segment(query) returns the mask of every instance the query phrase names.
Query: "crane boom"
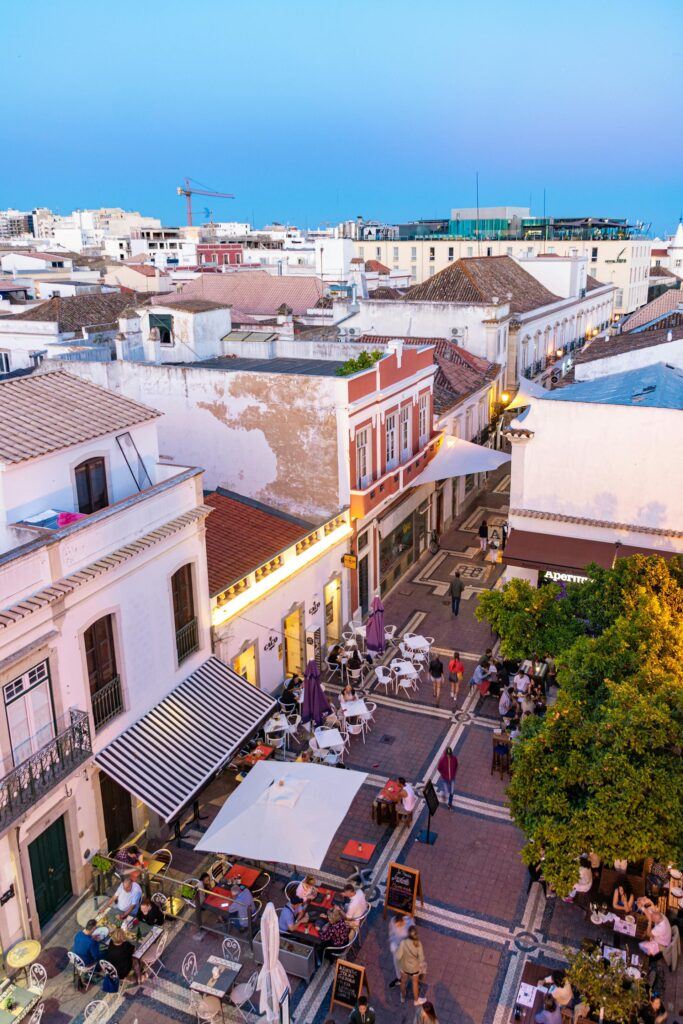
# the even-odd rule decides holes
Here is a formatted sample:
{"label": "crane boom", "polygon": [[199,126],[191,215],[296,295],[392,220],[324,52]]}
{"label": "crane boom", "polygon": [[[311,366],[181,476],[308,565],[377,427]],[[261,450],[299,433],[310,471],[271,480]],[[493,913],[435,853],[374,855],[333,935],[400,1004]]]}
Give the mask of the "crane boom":
{"label": "crane boom", "polygon": [[178,187],[176,191],[178,195],[182,195],[186,197],[187,217],[187,225],[191,227],[193,223],[192,204],[192,195],[198,195],[222,198],[235,198],[233,194],[228,194],[210,190],[193,188],[190,178],[184,178],[184,187]]}

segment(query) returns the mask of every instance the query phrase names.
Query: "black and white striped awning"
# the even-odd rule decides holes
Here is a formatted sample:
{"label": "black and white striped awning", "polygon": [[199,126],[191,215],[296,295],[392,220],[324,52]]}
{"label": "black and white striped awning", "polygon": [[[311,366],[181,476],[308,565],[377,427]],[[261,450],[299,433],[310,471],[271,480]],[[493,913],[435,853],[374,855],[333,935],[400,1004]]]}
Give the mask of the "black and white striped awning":
{"label": "black and white striped awning", "polygon": [[272,697],[256,688],[215,657],[211,657],[156,706],[121,734],[96,755],[95,760],[105,772],[169,822],[173,821],[219,769],[229,762],[243,744],[273,712],[276,705]]}

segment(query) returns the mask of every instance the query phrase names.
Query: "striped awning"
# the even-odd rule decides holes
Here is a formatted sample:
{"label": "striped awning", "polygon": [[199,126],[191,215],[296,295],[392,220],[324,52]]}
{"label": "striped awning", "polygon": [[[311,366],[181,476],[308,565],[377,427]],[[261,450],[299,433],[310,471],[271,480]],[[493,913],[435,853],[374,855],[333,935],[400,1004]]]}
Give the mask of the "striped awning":
{"label": "striped awning", "polygon": [[215,657],[211,657],[156,706],[121,734],[96,755],[95,760],[107,774],[163,817],[166,822],[172,822],[219,769],[229,762],[243,744],[273,712],[276,704],[273,698],[249,683]]}

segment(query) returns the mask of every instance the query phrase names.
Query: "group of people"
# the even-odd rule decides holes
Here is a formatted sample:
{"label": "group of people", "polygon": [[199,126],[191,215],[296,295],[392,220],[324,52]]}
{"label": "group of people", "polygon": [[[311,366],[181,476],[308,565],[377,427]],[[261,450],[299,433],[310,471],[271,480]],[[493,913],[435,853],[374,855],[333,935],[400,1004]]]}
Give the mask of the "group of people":
{"label": "group of people", "polygon": [[352,883],[345,885],[340,894],[340,900],[336,899],[332,906],[327,909],[316,906],[322,888],[313,875],[308,875],[298,883],[294,893],[283,908],[279,911],[279,929],[281,933],[294,933],[298,925],[313,923],[316,927],[315,944],[320,952],[327,948],[341,948],[349,944],[356,935],[361,922],[367,914],[369,907],[364,891]]}
{"label": "group of people", "polygon": [[254,915],[256,911],[256,905],[254,897],[250,889],[237,882],[222,878],[215,879],[211,873],[205,871],[200,877],[199,903],[201,909],[214,913],[223,919],[229,926],[234,925],[242,932],[247,932],[250,915]]}

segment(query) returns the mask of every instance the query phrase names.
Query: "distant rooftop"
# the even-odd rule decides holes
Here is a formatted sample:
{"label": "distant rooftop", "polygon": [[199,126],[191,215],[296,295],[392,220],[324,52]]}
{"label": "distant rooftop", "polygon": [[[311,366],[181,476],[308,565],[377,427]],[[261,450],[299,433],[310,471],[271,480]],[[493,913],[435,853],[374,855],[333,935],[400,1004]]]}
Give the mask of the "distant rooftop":
{"label": "distant rooftop", "polygon": [[683,410],[683,371],[664,363],[658,363],[653,365],[602,377],[589,381],[575,383],[565,388],[549,391],[539,401],[569,402]]}
{"label": "distant rooftop", "polygon": [[679,288],[673,288],[665,291],[652,301],[639,308],[622,323],[622,330],[630,331],[647,326],[665,318],[678,311],[679,307],[683,307],[683,291]]}
{"label": "distant rooftop", "polygon": [[180,363],[176,365],[216,370],[227,372],[249,372],[333,377],[337,375],[336,371],[344,365],[344,361],[333,360],[277,357],[273,358],[254,358],[225,356],[191,363]]}
{"label": "distant rooftop", "polygon": [[18,314],[8,314],[7,319],[14,321],[29,321],[57,323],[59,332],[78,332],[87,327],[112,328],[116,326],[123,311],[132,305],[149,301],[149,296],[132,293],[106,292],[108,293],[86,293],[74,296],[56,296],[36,306],[29,308]]}
{"label": "distant rooftop", "polygon": [[404,302],[427,301],[454,303],[471,303],[488,305],[494,302],[510,302],[511,313],[522,313],[559,302],[560,298],[550,291],[510,256],[461,258],[427,280],[410,288],[404,295]]}
{"label": "distant rooftop", "polygon": [[672,341],[678,341],[683,340],[683,327],[678,327],[644,331],[626,332],[606,338],[596,338],[575,356],[575,364],[589,363],[600,359],[607,358],[631,351],[653,347]]}

